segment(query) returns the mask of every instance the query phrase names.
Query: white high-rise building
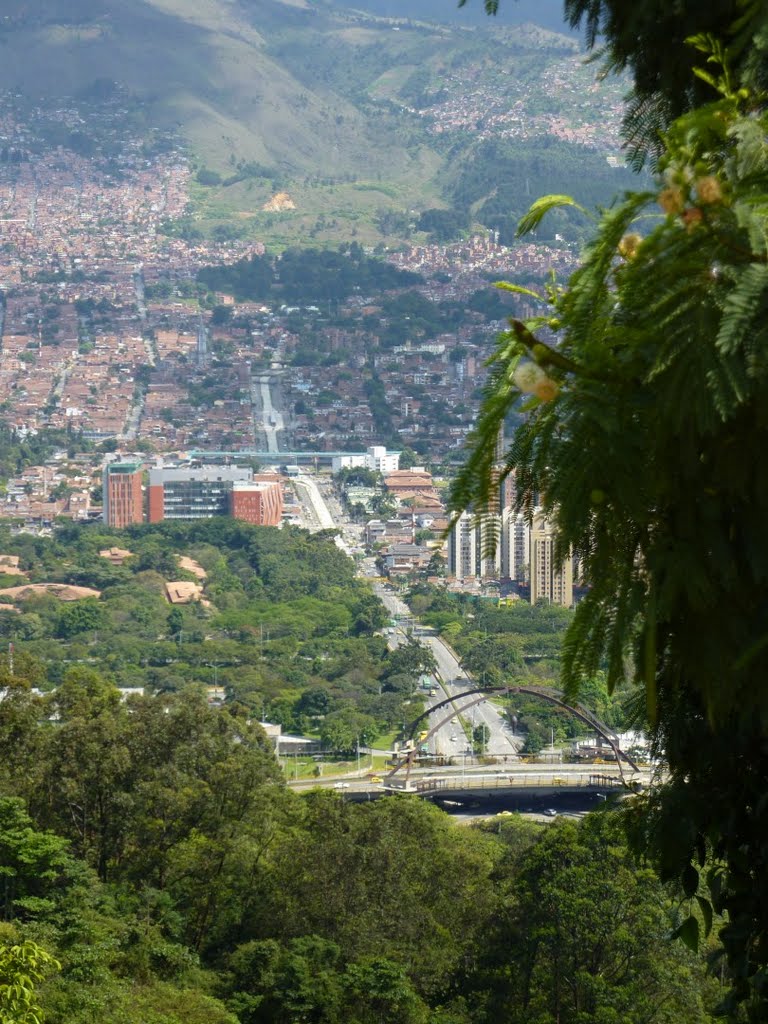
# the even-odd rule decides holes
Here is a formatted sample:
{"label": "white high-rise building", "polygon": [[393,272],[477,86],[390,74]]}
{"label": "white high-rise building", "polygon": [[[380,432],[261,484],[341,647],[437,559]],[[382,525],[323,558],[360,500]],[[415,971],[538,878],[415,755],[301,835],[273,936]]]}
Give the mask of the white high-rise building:
{"label": "white high-rise building", "polygon": [[507,507],[503,510],[501,519],[500,554],[500,572],[502,578],[512,580],[519,583],[528,581],[529,575],[530,553],[530,527],[522,512],[517,513],[511,508]]}
{"label": "white high-rise building", "polygon": [[365,453],[353,453],[345,455],[334,456],[332,460],[332,471],[335,475],[343,469],[360,467],[380,473],[384,475],[398,471],[400,452],[388,452],[385,446],[369,446]]}
{"label": "white high-rise building", "polygon": [[375,471],[385,475],[392,472],[397,472],[399,468],[399,462],[400,452],[392,452],[388,453],[386,447],[382,446],[368,446],[365,458],[365,465],[367,469]]}
{"label": "white high-rise building", "polygon": [[448,575],[460,580],[468,578],[483,579],[496,579],[500,576],[501,560],[501,550],[498,544],[494,557],[488,557],[484,552],[489,529],[492,521],[499,526],[499,517],[494,515],[477,521],[472,513],[464,511],[450,532],[448,539]]}

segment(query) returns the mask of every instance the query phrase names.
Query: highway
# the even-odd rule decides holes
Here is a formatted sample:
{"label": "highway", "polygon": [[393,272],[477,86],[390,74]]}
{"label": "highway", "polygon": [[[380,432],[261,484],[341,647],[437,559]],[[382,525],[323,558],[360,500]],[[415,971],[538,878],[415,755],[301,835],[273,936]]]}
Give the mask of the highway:
{"label": "highway", "polygon": [[259,375],[253,377],[252,386],[252,405],[261,409],[261,427],[266,439],[267,450],[271,453],[279,454],[278,433],[284,430],[284,419],[282,414],[273,406],[271,396],[271,377],[267,375]]}
{"label": "highway", "polygon": [[[516,756],[523,741],[512,735],[510,727],[499,710],[489,700],[477,704],[462,714],[462,709],[472,698],[455,702],[455,724],[449,723],[442,727],[430,740],[431,752],[442,756],[464,756],[467,752],[472,754],[470,741],[466,737],[463,724],[471,730],[482,723],[486,725],[490,733],[485,753],[497,757]],[[439,637],[419,632],[415,638],[430,648],[438,665],[439,681],[442,693],[426,702],[437,703],[444,695],[450,697],[468,689],[473,689],[475,684],[464,673],[453,651]],[[408,619],[411,614],[406,604],[383,584],[375,584],[374,589],[394,619]],[[449,713],[445,708],[430,716],[429,729]],[[402,626],[399,631],[406,637]]]}

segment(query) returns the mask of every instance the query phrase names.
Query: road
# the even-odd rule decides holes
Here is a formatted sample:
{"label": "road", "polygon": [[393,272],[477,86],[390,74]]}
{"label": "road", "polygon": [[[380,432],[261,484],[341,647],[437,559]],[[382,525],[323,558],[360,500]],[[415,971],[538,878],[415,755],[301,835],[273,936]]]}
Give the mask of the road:
{"label": "road", "polygon": [[[446,757],[467,757],[472,755],[471,737],[474,729],[482,724],[487,726],[489,738],[484,752],[495,757],[512,757],[518,753],[522,740],[512,734],[510,727],[501,713],[491,702],[485,701],[463,712],[470,699],[457,701],[453,716],[446,707],[430,716],[428,729],[436,726],[443,718],[448,717],[448,721],[438,729],[429,741],[431,753]],[[424,698],[428,707],[443,699],[473,688],[474,684],[463,671],[453,651],[437,636],[425,633],[412,618],[409,607],[385,584],[375,583],[373,588],[393,618],[399,620],[399,626],[390,636],[391,646],[405,641],[410,633],[416,632],[418,640],[430,648],[438,665],[438,677],[435,682],[436,695]],[[327,529],[340,529],[341,534],[336,540],[338,547],[351,557],[355,549],[355,543],[347,528],[338,526],[315,480],[307,475],[300,475],[294,481],[306,513],[306,527],[314,532]],[[372,571],[369,560],[362,562],[363,573],[368,574]]]}
{"label": "road", "polygon": [[271,379],[269,375],[258,375],[253,378],[252,387],[252,402],[255,407],[259,407],[261,411],[261,429],[265,435],[267,450],[271,453],[279,453],[278,433],[284,430],[284,419],[282,413],[273,406],[271,392]]}
{"label": "road", "polygon": [[[517,754],[523,742],[513,735],[506,720],[494,704],[486,700],[461,714],[461,709],[474,698],[459,699],[454,705],[460,713],[459,717],[473,729],[484,724],[490,733],[485,752],[490,755],[498,757],[511,756]],[[431,649],[436,659],[446,695],[451,696],[476,687],[477,684],[464,673],[454,652],[437,636],[427,635],[418,638]]]}
{"label": "road", "polygon": [[[496,757],[515,756],[518,752],[523,741],[512,735],[511,730],[503,716],[491,702],[485,701],[462,713],[462,709],[472,698],[455,702],[454,722],[449,722],[436,732],[430,741],[432,753],[444,756],[465,756],[470,745],[465,734],[464,725],[471,731],[482,723],[486,725],[490,734],[485,753]],[[415,627],[417,639],[431,649],[438,666],[441,693],[427,700],[428,705],[474,687],[474,683],[464,673],[454,653],[439,637],[425,633]],[[405,624],[400,631],[404,638],[409,627],[408,620],[411,614],[406,604],[383,584],[375,584],[374,589],[394,619],[405,620]],[[448,710],[444,708],[430,717],[429,724],[430,729],[448,714]]]}
{"label": "road", "polygon": [[354,558],[354,550],[350,543],[350,539],[344,530],[338,527],[329,509],[327,504],[314,479],[310,476],[302,475],[292,479],[301,500],[305,518],[305,527],[311,532],[317,532],[322,530],[339,529],[340,533],[335,539],[336,545],[350,558]]}

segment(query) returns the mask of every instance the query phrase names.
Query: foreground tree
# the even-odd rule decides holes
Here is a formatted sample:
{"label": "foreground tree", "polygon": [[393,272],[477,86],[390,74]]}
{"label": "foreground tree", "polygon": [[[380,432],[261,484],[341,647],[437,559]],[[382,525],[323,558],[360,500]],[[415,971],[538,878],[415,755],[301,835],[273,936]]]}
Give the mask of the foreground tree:
{"label": "foreground tree", "polygon": [[[581,266],[564,289],[553,285],[540,297],[545,313],[527,322],[512,321],[493,358],[492,378],[471,456],[454,489],[454,507],[489,508],[500,485],[493,454],[499,427],[524,394],[526,416],[507,454],[500,477],[515,473],[520,507],[529,510],[536,493],[559,530],[559,555],[577,548],[591,590],[577,609],[564,646],[563,683],[570,697],[605,664],[610,689],[625,677],[630,654],[633,678],[645,687],[648,718],[657,748],[666,758],[670,776],[636,820],[635,836],[653,853],[665,877],[679,876],[686,897],[698,899],[701,917],[691,914],[680,933],[696,945],[700,920],[708,930],[713,909],[728,916],[721,937],[734,981],[734,998],[746,1002],[752,1020],[768,1017],[768,712],[768,532],[768,489],[762,463],[768,436],[768,125],[764,101],[735,80],[721,45],[701,39],[705,75],[721,96],[678,119],[665,136],[656,191],[632,194],[603,215]],[[548,209],[570,200],[552,196],[535,204],[520,228],[533,229]]]}
{"label": "foreground tree", "polygon": [[629,1024],[697,1024],[711,1020],[707,1011],[717,984],[705,980],[702,962],[681,946],[664,944],[673,924],[674,911],[651,869],[638,867],[626,843],[618,816],[610,812],[590,815],[579,824],[562,819],[542,832],[522,853],[513,849],[497,872],[496,884],[505,895],[506,912],[498,914],[486,944],[486,962],[489,972],[482,1019],[507,1021],[511,1024],[578,1024],[588,1021]]}
{"label": "foreground tree", "polygon": [[42,1020],[42,1011],[38,1003],[36,987],[46,976],[60,967],[59,963],[44,949],[30,939],[19,943],[0,944],[0,1024],[39,1024]]}

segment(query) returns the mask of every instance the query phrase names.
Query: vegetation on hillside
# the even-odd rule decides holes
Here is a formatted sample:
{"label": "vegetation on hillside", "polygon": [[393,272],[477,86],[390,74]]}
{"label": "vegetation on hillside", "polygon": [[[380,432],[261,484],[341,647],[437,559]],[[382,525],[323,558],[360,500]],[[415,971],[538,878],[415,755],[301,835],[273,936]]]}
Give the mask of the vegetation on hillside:
{"label": "vegetation on hillside", "polygon": [[[603,122],[616,118],[617,90],[594,92],[594,72],[578,63],[576,40],[542,30],[478,27],[472,30],[405,19],[397,25],[336,2],[303,6],[270,0],[235,7],[217,0],[200,7],[178,0],[125,5],[117,0],[50,0],[41,8],[15,10],[0,26],[7,58],[0,67],[0,90],[31,131],[23,152],[60,146],[84,158],[99,158],[110,177],[120,179],[140,143],[143,153],[185,146],[193,162],[192,214],[162,226],[165,233],[193,239],[200,233],[215,238],[267,237],[280,248],[315,237],[321,245],[357,238],[367,244],[409,238],[422,211],[449,208],[435,238],[459,238],[473,220],[497,228],[504,210],[483,207],[501,180],[535,178],[542,174],[558,176],[558,162],[589,161],[592,187],[584,202],[608,202],[617,177],[602,156],[613,148]],[[487,116],[509,117],[511,107],[525,103],[527,114],[499,130],[508,134],[510,145],[502,172],[469,202],[452,194],[463,165],[477,161],[474,129]],[[263,208],[276,192],[289,191],[297,209],[275,213]],[[547,152],[559,125],[578,130],[575,140],[557,143],[557,155]],[[469,109],[452,109],[457,90],[473,95]],[[597,127],[598,141],[577,136],[584,123]],[[532,189],[566,187],[551,180]]]}
{"label": "vegetation on hillside", "polygon": [[353,292],[363,296],[419,283],[419,275],[397,269],[385,261],[366,255],[360,245],[353,243],[344,246],[338,252],[299,248],[288,249],[278,258],[272,255],[256,255],[227,266],[201,268],[197,279],[212,291],[231,293],[238,301],[280,302],[301,305],[346,300]]}
{"label": "vegetation on hillside", "polygon": [[[398,652],[389,652],[377,630],[387,621],[383,607],[366,584],[354,578],[354,566],[329,538],[290,528],[279,531],[215,519],[192,524],[165,524],[122,531],[76,527],[61,529],[54,540],[0,532],[2,552],[17,555],[31,583],[63,583],[96,588],[102,597],[63,603],[49,594],[25,598],[14,613],[2,611],[3,593],[0,589],[0,637],[16,644],[16,658],[31,658],[36,684],[47,690],[59,685],[73,667],[92,664],[107,681],[122,687],[143,687],[151,694],[176,693],[191,685],[222,687],[227,698],[246,713],[278,723],[286,730],[321,735],[330,749],[349,749],[349,730],[364,743],[393,730],[412,717],[420,668],[406,665]],[[197,579],[178,564],[181,555],[194,557],[206,572],[204,601],[170,607],[164,594],[165,581]],[[114,565],[98,552],[115,546],[128,548],[133,554],[121,565]],[[0,588],[19,585],[19,577],[0,576]],[[0,677],[8,678],[8,659],[3,659]]]}

